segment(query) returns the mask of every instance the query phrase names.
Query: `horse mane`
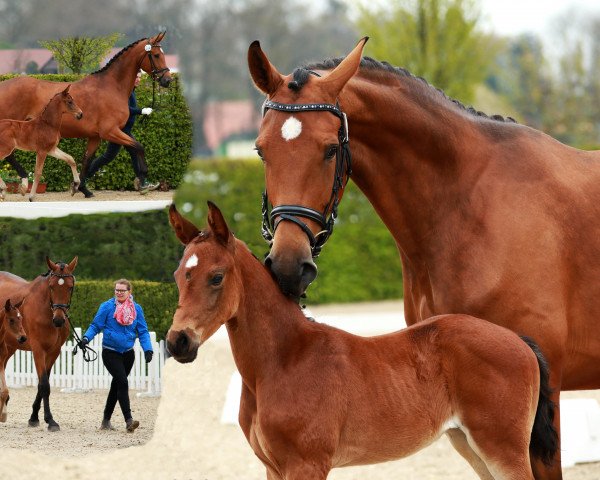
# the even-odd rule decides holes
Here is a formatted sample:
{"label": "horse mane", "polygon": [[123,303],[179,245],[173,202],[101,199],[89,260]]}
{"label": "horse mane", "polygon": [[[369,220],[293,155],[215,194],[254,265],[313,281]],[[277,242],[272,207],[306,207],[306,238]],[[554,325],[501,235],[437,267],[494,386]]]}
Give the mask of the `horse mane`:
{"label": "horse mane", "polygon": [[112,57],[106,65],[98,70],[91,73],[90,75],[92,75],[102,73],[106,71],[116,60],[128,50],[137,44],[142,41],[147,40],[147,38],[142,38],[140,39],[135,41],[123,48]]}
{"label": "horse mane", "polygon": [[[412,74],[407,70],[401,67],[395,67],[386,62],[381,62],[369,57],[362,57],[360,65],[361,69],[367,71],[379,71],[388,72],[403,77],[409,78],[420,82],[428,88],[436,91],[446,100],[450,101],[463,110],[472,115],[502,122],[517,123],[515,119],[511,117],[505,117],[497,114],[490,116],[481,111],[477,110],[471,106],[467,107],[459,101],[448,96],[440,89],[432,86],[423,77],[419,77]],[[324,60],[323,62],[311,64],[295,69],[292,75],[293,79],[287,86],[292,90],[297,92],[307,83],[310,74],[316,74],[311,70],[331,70],[338,66],[345,57],[337,57]]]}

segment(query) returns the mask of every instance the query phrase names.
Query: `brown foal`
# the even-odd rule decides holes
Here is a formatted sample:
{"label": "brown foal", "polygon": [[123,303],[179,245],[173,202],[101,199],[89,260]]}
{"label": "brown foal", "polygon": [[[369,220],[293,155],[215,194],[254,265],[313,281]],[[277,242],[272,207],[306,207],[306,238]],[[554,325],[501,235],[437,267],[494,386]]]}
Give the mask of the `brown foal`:
{"label": "brown foal", "polygon": [[249,443],[266,468],[268,480],[325,480],[331,468],[383,462],[411,455],[447,433],[455,447],[482,479],[534,479],[529,456],[551,462],[557,447],[557,436],[552,424],[554,407],[549,398],[548,369],[540,352],[531,340],[524,341],[509,330],[467,315],[444,315],[431,318],[404,330],[376,337],[362,337],[306,319],[296,303],[282,294],[271,275],[240,240],[234,239],[219,209],[209,202],[208,230],[201,231],[170,207],[170,221],[178,238],[186,247],[175,277],[179,290],[179,302],[167,339],[168,349],[178,362],[194,361],[199,347],[224,323],[228,332],[234,359],[243,381],[239,421]]}
{"label": "brown foal", "polygon": [[16,304],[12,304],[10,299],[7,299],[3,308],[0,312],[0,422],[6,422],[7,416],[6,408],[9,398],[9,391],[7,385],[5,373],[7,354],[7,348],[5,344],[5,339],[9,336],[13,337],[18,343],[22,344],[27,340],[26,333],[23,327],[23,322],[21,313],[19,309],[24,301],[22,300]]}

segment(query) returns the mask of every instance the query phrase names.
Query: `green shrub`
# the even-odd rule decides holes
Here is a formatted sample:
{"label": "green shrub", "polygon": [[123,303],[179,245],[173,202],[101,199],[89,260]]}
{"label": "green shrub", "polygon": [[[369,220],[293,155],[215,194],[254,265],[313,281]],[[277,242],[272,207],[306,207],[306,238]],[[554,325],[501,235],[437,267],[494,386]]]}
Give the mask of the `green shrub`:
{"label": "green shrub", "polygon": [[[162,181],[172,188],[176,188],[180,183],[191,156],[192,140],[192,126],[191,115],[182,92],[177,74],[173,74],[174,80],[169,88],[156,88],[154,113],[147,117],[138,116],[132,132],[135,138],[144,146],[149,170],[148,179],[154,182]],[[132,190],[134,175],[129,154],[123,148],[116,159],[96,174],[91,184],[95,189],[114,190]],[[48,184],[48,191],[67,191],[72,180],[71,170],[65,162],[48,156],[43,172]],[[81,161],[85,151],[86,139],[62,139],[59,144],[59,148],[73,156],[81,171]],[[136,89],[138,105],[143,107],[152,106],[152,81],[146,74]],[[31,173],[35,165],[35,153],[16,151],[16,159]],[[31,75],[41,79],[55,81],[76,81],[83,76],[71,74]],[[108,142],[103,141],[99,147],[97,154],[103,153]],[[0,81],[14,77],[16,75],[0,75]],[[84,114],[86,106],[80,105]]]}

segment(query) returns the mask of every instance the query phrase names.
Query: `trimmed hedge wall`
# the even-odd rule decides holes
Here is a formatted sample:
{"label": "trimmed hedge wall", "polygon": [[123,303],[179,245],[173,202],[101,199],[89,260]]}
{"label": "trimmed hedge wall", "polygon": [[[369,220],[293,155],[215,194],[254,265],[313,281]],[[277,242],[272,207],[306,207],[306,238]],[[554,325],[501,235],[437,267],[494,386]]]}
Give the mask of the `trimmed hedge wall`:
{"label": "trimmed hedge wall", "polygon": [[[163,181],[171,188],[176,188],[179,184],[190,160],[192,148],[192,124],[191,115],[182,92],[177,74],[173,74],[173,81],[168,89],[156,87],[155,111],[149,116],[138,116],[132,132],[135,138],[145,147],[146,159],[149,168],[148,179],[154,182]],[[129,155],[123,148],[117,158],[106,167],[98,172],[90,183],[94,189],[115,190],[132,190],[134,176]],[[52,157],[47,157],[43,173],[49,191],[67,191],[72,180],[72,174],[66,163]],[[86,139],[62,139],[58,147],[73,156],[77,163],[79,172],[86,145]],[[152,82],[148,75],[144,75],[141,84],[135,89],[139,107],[148,107],[152,105]],[[28,172],[33,172],[35,161],[35,153],[16,151],[16,158]],[[31,75],[36,78],[54,81],[75,81],[83,77],[79,75],[67,74],[47,75]],[[105,151],[107,142],[103,141],[99,147],[97,156]],[[15,77],[15,75],[0,75],[0,81]],[[85,105],[80,106],[85,116]]]}
{"label": "trimmed hedge wall", "polygon": [[[319,269],[318,277],[307,291],[307,303],[352,302],[402,298],[402,281],[400,260],[395,242],[361,191],[351,182],[348,186],[339,209],[339,216],[333,233],[316,262]],[[257,160],[238,160],[193,160],[181,186],[176,193],[175,200],[179,210],[198,226],[202,227],[206,224],[207,200],[211,200],[218,205],[236,236],[245,241],[258,258],[263,258],[269,248],[260,234],[261,218],[261,193],[264,187],[264,173],[262,163]]]}
{"label": "trimmed hedge wall", "polygon": [[[171,324],[178,300],[178,293],[175,283],[167,283],[151,282],[140,280],[133,280],[132,285],[134,300],[141,305],[150,331],[155,331],[159,339],[164,339]],[[69,316],[75,327],[81,327],[84,333],[92,321],[101,303],[114,296],[114,280],[98,281],[83,281],[77,280],[74,291]]]}

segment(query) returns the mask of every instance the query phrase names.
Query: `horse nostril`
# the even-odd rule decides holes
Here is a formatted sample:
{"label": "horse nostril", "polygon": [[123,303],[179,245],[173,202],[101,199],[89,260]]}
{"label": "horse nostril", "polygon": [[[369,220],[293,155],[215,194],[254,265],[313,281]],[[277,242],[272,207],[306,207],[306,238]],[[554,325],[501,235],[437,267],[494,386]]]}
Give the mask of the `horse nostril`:
{"label": "horse nostril", "polygon": [[26,342],[27,341],[27,337],[25,336],[20,336],[18,339],[18,343],[20,343],[21,344]]}
{"label": "horse nostril", "polygon": [[180,333],[176,341],[176,343],[175,347],[177,352],[181,354],[187,352],[190,343],[188,337],[185,333],[181,332]]}
{"label": "horse nostril", "polygon": [[313,282],[317,275],[317,268],[313,261],[309,262],[304,262],[301,267],[302,272],[301,274],[302,282],[306,287]]}

